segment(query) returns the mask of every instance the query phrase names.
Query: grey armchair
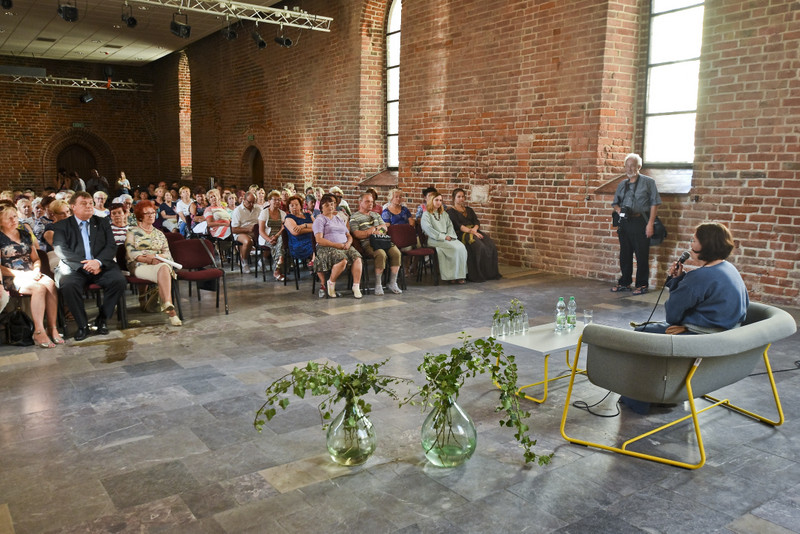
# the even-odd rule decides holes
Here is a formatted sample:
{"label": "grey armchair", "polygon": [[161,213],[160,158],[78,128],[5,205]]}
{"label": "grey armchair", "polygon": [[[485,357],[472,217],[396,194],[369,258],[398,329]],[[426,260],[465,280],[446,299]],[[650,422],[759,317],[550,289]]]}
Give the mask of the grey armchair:
{"label": "grey armchair", "polygon": [[[702,467],[706,458],[700,428],[698,414],[716,406],[722,406],[774,426],[782,425],[784,417],[767,354],[770,344],[793,334],[797,328],[793,318],[783,310],[758,303],[751,303],[748,308],[746,323],[741,327],[720,333],[701,335],[669,335],[638,332],[592,324],[586,327],[577,348],[561,423],[561,435],[569,442],[596,447],[618,453],[692,469]],[[692,413],[655,429],[627,440],[619,446],[605,445],[568,436],[565,429],[577,367],[577,360],[582,344],[587,345],[586,375],[593,384],[633,399],[654,403],[670,403],[689,402]],[[740,381],[751,373],[760,359],[764,360],[777,412],[777,419],[769,419],[734,405],[729,400],[712,397],[709,393]],[[688,419],[693,421],[700,459],[693,463],[628,450],[630,444]],[[711,405],[698,410],[694,400],[701,397],[709,401]]]}

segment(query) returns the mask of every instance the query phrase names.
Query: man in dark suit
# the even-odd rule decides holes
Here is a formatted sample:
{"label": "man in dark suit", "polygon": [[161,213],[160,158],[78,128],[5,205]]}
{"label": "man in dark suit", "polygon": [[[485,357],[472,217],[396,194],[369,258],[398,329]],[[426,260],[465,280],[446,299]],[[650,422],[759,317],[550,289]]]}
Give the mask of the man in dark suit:
{"label": "man in dark suit", "polygon": [[74,339],[79,342],[89,335],[89,327],[83,303],[83,293],[88,283],[96,283],[104,289],[104,300],[95,323],[97,334],[103,335],[108,334],[106,319],[112,316],[115,307],[124,293],[126,281],[115,260],[117,248],[108,218],[93,216],[94,208],[92,196],[86,192],[76,192],[69,201],[73,215],[54,224],[53,244],[54,250],[60,261],[55,273],[55,278],[65,302],[79,326]]}

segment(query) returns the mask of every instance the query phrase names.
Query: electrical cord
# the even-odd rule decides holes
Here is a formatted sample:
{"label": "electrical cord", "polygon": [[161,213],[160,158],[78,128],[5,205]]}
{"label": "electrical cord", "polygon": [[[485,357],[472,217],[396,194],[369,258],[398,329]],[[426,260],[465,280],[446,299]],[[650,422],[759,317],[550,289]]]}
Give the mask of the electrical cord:
{"label": "electrical cord", "polygon": [[597,406],[603,402],[611,393],[609,390],[604,397],[597,402],[589,406],[585,401],[579,400],[573,402],[572,405],[573,407],[584,410],[591,414],[599,417],[610,418],[616,417],[620,415],[619,403],[615,404],[616,410],[616,414],[602,414],[591,410],[591,408]]}
{"label": "electrical cord", "polygon": [[[798,360],[794,362],[795,368],[790,368],[778,370],[773,370],[772,373],[773,374],[784,372],[800,370],[800,360]],[[765,375],[768,373],[766,372],[761,372],[757,373],[753,373],[747,376],[756,376]]]}

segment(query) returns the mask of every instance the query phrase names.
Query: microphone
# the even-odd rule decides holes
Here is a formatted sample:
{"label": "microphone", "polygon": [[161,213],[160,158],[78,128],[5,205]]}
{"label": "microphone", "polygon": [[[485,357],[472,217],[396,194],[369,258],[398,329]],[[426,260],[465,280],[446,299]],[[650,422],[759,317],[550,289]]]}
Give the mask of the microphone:
{"label": "microphone", "polygon": [[683,264],[686,260],[690,258],[690,254],[689,251],[684,251],[681,255],[677,261],[677,263]]}

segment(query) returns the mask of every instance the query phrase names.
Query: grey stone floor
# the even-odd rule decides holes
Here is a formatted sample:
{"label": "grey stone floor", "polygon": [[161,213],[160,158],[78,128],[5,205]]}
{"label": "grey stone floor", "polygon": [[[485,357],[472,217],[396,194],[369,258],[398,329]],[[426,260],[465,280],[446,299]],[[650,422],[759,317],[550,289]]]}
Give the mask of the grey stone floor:
{"label": "grey stone floor", "polygon": [[[306,278],[300,289],[235,273],[229,275],[230,316],[214,308],[212,294],[189,300],[184,286],[185,327],[167,328],[161,315],[140,314],[130,297],[130,317],[141,325],[51,350],[0,347],[0,534],[50,532],[332,533],[671,532],[800,532],[800,422],[800,372],[778,372],[776,378],[788,422],[774,429],[720,409],[701,415],[708,460],[701,470],[691,471],[568,444],[560,436],[559,425],[566,393],[566,379],[553,384],[546,404],[526,403],[538,452],[555,452],[551,466],[525,466],[509,429],[500,429],[493,409],[497,393],[486,377],[473,379],[463,388],[460,401],[479,427],[478,450],[471,460],[457,469],[439,469],[426,465],[417,437],[424,415],[416,407],[399,409],[384,398],[371,398],[379,448],[366,465],[351,469],[334,466],[328,459],[314,399],[296,400],[258,435],[251,425],[264,388],[272,379],[309,360],[329,360],[347,366],[389,358],[388,371],[412,378],[425,351],[444,351],[457,342],[460,331],[486,336],[493,309],[517,297],[525,304],[534,325],[548,322],[558,295],[575,295],[580,308],[593,308],[597,323],[619,326],[646,319],[657,295],[610,294],[607,283],[504,267],[503,280],[462,286],[411,285],[404,295],[317,300]],[[574,429],[611,438],[686,408],[661,409],[646,420],[623,407],[619,417],[601,418],[574,410]],[[644,442],[643,448],[678,455],[694,455],[692,430],[685,424]],[[769,393],[765,376],[753,376],[729,388],[729,394],[768,410]],[[770,352],[773,370],[794,369],[800,333],[773,345]],[[525,379],[541,377],[541,360],[514,350]],[[576,382],[576,399],[597,400],[604,394],[582,378]],[[565,372],[564,355],[552,355],[550,373]]]}

